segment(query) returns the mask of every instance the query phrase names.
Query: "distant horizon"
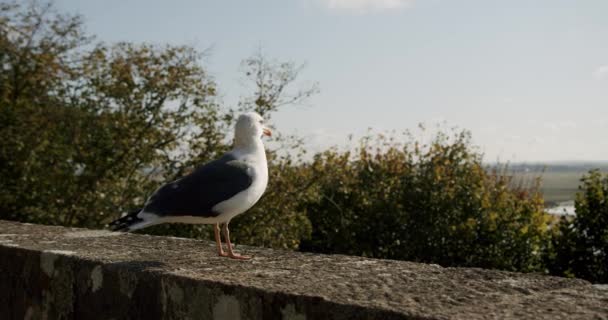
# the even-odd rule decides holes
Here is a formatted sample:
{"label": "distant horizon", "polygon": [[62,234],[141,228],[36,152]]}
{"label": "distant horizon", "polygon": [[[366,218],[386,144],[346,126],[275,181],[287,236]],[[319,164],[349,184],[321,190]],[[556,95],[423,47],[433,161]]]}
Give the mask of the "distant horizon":
{"label": "distant horizon", "polygon": [[519,161],[509,162],[513,164],[523,165],[528,164],[532,165],[541,164],[563,165],[572,164],[582,165],[589,164],[589,165],[596,164],[608,165],[608,160],[557,160],[537,161],[534,160],[530,161]]}

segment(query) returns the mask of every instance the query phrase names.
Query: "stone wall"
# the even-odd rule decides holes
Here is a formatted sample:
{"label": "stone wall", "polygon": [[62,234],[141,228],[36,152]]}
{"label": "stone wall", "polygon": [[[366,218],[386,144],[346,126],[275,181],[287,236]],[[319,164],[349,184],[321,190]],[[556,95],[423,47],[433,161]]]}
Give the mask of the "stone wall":
{"label": "stone wall", "polygon": [[45,226],[0,221],[0,319],[354,319],[608,319],[608,288],[579,280],[469,268],[445,268],[435,265],[337,255],[320,255],[238,246],[237,250],[255,256],[251,261],[238,261],[216,256],[214,243],[176,238],[114,233],[106,231]]}

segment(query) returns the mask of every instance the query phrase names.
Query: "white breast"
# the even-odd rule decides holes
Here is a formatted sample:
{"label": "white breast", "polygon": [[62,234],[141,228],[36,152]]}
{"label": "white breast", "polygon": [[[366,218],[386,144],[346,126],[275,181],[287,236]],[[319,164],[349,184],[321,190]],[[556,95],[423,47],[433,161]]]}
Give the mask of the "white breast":
{"label": "white breast", "polygon": [[219,203],[213,207],[213,211],[222,213],[217,217],[219,221],[224,222],[228,221],[237,215],[242,213],[251,208],[262,196],[267,186],[268,180],[268,171],[265,154],[264,154],[262,149],[262,157],[258,154],[249,154],[243,156],[242,161],[244,161],[250,165],[248,170],[252,177],[252,184],[246,189],[238,193],[229,199]]}

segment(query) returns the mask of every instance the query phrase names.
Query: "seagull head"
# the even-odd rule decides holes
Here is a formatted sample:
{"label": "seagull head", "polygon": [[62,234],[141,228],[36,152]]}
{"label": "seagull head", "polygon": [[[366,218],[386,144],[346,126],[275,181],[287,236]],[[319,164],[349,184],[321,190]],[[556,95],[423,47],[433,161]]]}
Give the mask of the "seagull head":
{"label": "seagull head", "polygon": [[254,112],[248,112],[250,113],[245,113],[239,116],[235,128],[235,139],[243,141],[248,141],[252,138],[260,138],[265,135],[266,136],[271,136],[271,130],[264,125],[264,119],[258,114]]}

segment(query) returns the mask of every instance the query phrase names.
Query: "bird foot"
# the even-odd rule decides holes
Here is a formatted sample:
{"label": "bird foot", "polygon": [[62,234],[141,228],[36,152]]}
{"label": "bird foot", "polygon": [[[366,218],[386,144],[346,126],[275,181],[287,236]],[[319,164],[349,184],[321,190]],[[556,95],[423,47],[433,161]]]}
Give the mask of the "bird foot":
{"label": "bird foot", "polygon": [[251,256],[246,256],[235,253],[228,253],[228,257],[233,258],[231,259],[242,260],[248,260],[252,258]]}
{"label": "bird foot", "polygon": [[233,253],[228,252],[220,251],[222,252],[218,252],[218,256],[223,257],[228,257],[232,259],[239,260],[248,260],[252,258],[251,256],[240,255],[240,254],[232,252]]}

